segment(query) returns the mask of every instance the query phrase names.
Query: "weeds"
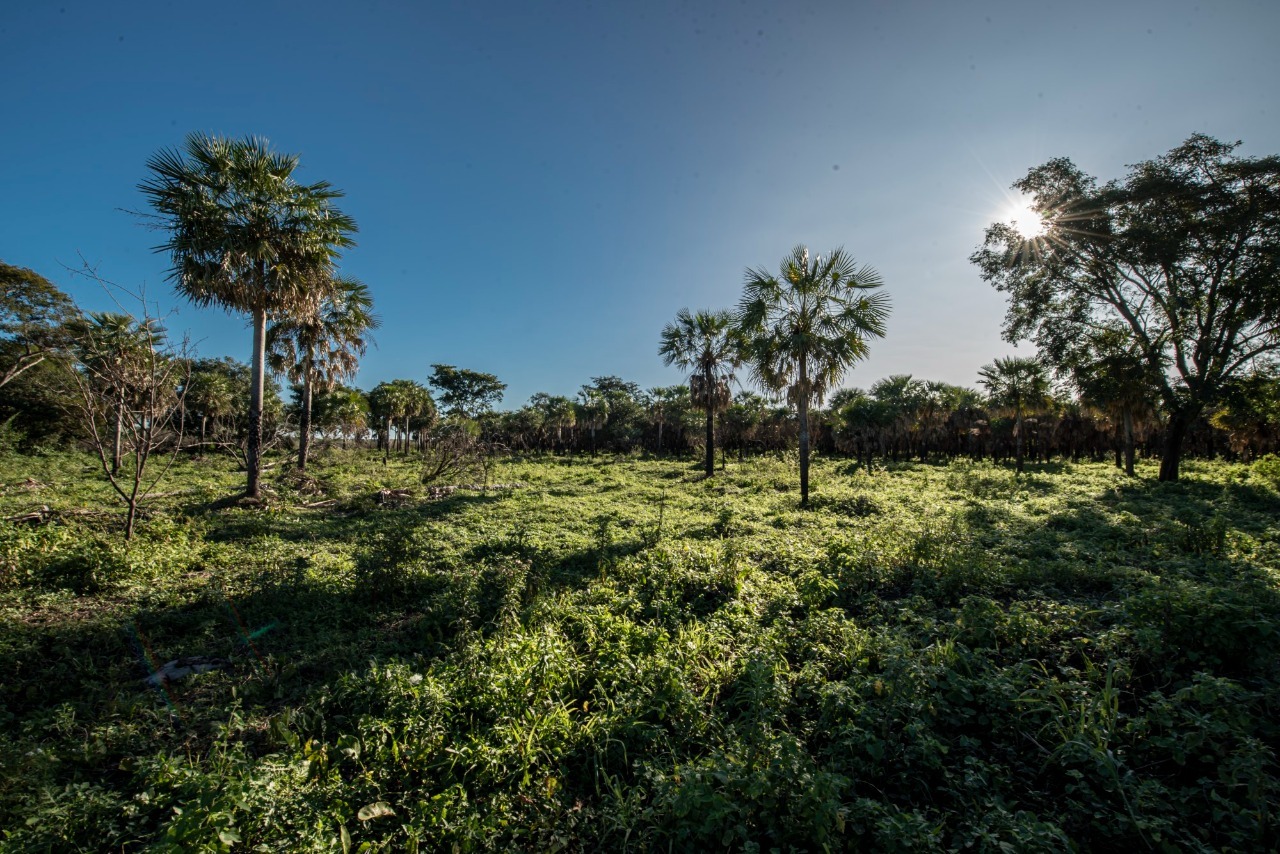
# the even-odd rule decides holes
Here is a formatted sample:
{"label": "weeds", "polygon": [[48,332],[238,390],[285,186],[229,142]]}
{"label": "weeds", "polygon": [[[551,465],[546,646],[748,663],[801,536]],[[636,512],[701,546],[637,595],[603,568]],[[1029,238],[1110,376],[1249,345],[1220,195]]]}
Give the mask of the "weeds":
{"label": "weeds", "polygon": [[[504,461],[493,477],[531,485],[497,499],[462,493],[380,509],[359,497],[416,481],[413,463],[334,452],[264,509],[217,503],[237,476],[214,465],[175,467],[180,494],[159,500],[126,549],[100,519],[75,514],[104,497],[75,455],[0,456],[0,482],[43,486],[0,489],[0,516],[23,514],[36,499],[61,515],[42,524],[0,524],[0,848],[26,851],[150,847],[160,850],[650,850],[655,849],[1266,850],[1277,846],[1280,599],[1272,492],[1238,483],[1244,468],[1198,463],[1178,490],[1126,479],[1104,464],[1013,474],[991,464],[898,465],[873,477],[824,460],[813,513],[799,513],[779,460],[751,459],[701,481],[681,461],[560,459]],[[233,666],[150,690],[143,662],[193,655],[230,657]],[[315,483],[339,504],[313,508]]]}

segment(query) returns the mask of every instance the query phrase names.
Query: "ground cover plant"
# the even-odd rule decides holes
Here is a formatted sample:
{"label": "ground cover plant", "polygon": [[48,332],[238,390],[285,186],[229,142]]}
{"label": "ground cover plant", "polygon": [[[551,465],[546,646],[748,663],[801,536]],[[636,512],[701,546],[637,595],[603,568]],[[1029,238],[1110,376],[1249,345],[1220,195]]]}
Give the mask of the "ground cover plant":
{"label": "ground cover plant", "polygon": [[[427,489],[412,458],[331,450],[314,458],[305,475],[269,468],[261,506],[231,500],[243,477],[229,459],[181,460],[124,544],[120,514],[86,455],[0,456],[0,517],[0,561],[0,846],[6,850],[813,850],[1261,850],[1276,847],[1280,787],[1280,539],[1277,465],[1185,461],[1180,482],[1157,483],[1155,463],[1139,461],[1136,479],[1102,463],[1028,463],[1024,475],[990,463],[892,463],[869,471],[843,459],[815,458],[809,511],[799,510],[795,453],[730,460],[710,479],[694,461],[627,456],[510,458],[494,464],[490,489]],[[211,669],[163,686],[146,681],[164,662],[199,656]]]}

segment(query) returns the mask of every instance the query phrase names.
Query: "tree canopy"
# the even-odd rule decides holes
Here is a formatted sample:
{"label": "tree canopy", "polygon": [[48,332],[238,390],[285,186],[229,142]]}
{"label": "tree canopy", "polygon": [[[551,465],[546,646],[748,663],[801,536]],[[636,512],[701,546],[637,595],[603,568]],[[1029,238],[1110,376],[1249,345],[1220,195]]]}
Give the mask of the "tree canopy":
{"label": "tree canopy", "polygon": [[1034,168],[1013,187],[1029,195],[1047,227],[1042,235],[1029,238],[1007,223],[989,226],[983,246],[970,257],[986,280],[1010,297],[1003,334],[1010,341],[1032,339],[1049,361],[1062,365],[1080,340],[1116,328],[1130,336],[1155,381],[1168,419],[1160,479],[1177,480],[1183,438],[1189,425],[1221,393],[1225,383],[1280,348],[1280,157],[1248,158],[1235,155],[1238,145],[1197,134],[1166,154],[1131,166],[1127,178],[1102,184],[1063,157]]}
{"label": "tree canopy", "polygon": [[693,405],[705,412],[705,475],[710,478],[714,473],[714,414],[728,407],[731,400],[730,385],[734,378],[734,369],[741,363],[741,348],[733,330],[733,315],[729,312],[700,311],[693,313],[683,307],[677,314],[675,321],[666,325],[662,331],[659,352],[665,365],[673,365],[690,372],[690,398]]}
{"label": "tree canopy", "polygon": [[154,209],[157,226],[167,232],[167,240],[156,249],[171,255],[170,276],[179,292],[199,306],[217,305],[230,311],[250,313],[253,328],[252,381],[250,392],[246,495],[255,498],[260,495],[263,396],[265,383],[265,343],[267,318],[281,319],[310,308],[332,290],[331,269],[342,247],[352,246],[356,224],[333,204],[343,194],[324,182],[302,184],[293,179],[299,158],[271,151],[268,141],[254,137],[237,140],[191,134],[182,150],[161,150],[146,163],[151,177],[138,186]]}
{"label": "tree canopy", "polygon": [[889,310],[888,295],[878,290],[883,283],[878,273],[869,266],[860,266],[840,247],[826,256],[811,257],[807,247],[800,245],[782,259],[777,277],[764,269],[747,269],[744,293],[736,316],[737,334],[744,342],[747,363],[758,384],[772,392],[784,392],[796,408],[799,422],[801,505],[808,506],[809,436],[809,406],[820,401],[836,386],[849,368],[868,354],[868,338],[883,337]]}
{"label": "tree canopy", "polygon": [[499,380],[496,375],[443,364],[432,364],[433,371],[427,382],[439,392],[440,403],[448,414],[472,418],[488,411],[501,401],[507,385]]}
{"label": "tree canopy", "polygon": [[61,325],[76,315],[75,307],[69,298],[47,279],[32,270],[0,262],[0,371],[0,388],[41,362],[52,352],[65,343]]}

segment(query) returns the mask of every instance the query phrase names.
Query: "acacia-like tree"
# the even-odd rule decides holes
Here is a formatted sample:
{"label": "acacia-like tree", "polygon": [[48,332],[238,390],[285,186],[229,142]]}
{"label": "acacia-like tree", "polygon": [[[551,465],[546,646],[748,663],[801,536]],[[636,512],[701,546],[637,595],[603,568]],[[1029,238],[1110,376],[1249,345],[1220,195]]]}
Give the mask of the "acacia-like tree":
{"label": "acacia-like tree", "polygon": [[0,262],[0,344],[3,352],[0,356],[0,387],[4,386],[23,373],[39,364],[66,344],[63,324],[76,318],[77,312],[71,300],[47,279],[31,270]]}
{"label": "acacia-like tree", "polygon": [[325,182],[301,184],[293,178],[299,158],[274,152],[262,138],[227,139],[192,133],[182,150],[162,150],[147,162],[151,177],[138,186],[156,212],[154,218],[169,238],[156,249],[171,254],[170,277],[180,293],[199,306],[215,305],[250,315],[253,329],[252,375],[246,455],[247,481],[246,496],[260,498],[266,327],[269,319],[282,319],[311,311],[326,294],[327,275],[342,248],[352,246],[356,223],[333,204],[342,194]]}
{"label": "acacia-like tree", "polygon": [[996,224],[987,229],[984,246],[970,257],[986,280],[1010,297],[1003,333],[1010,342],[1030,338],[1053,364],[1060,366],[1076,342],[1102,329],[1123,328],[1132,338],[1136,350],[1155,380],[1167,419],[1159,479],[1177,481],[1183,441],[1189,427],[1232,379],[1280,349],[1280,157],[1246,158],[1234,155],[1236,146],[1198,133],[1167,154],[1132,166],[1127,178],[1100,186],[1067,158],[1055,159],[1033,169],[1013,187],[1031,196],[1047,227],[1042,235],[1028,238],[1012,225]]}
{"label": "acacia-like tree", "polygon": [[443,364],[432,364],[433,371],[427,382],[439,393],[441,406],[447,414],[468,418],[475,418],[491,410],[502,398],[507,385],[499,380],[496,375]]}
{"label": "acacia-like tree", "polygon": [[659,351],[665,365],[672,365],[690,372],[690,400],[694,407],[705,412],[706,445],[705,454],[705,472],[707,477],[714,476],[714,419],[716,413],[727,408],[731,400],[730,385],[734,379],[734,369],[741,363],[742,351],[739,340],[733,335],[733,316],[729,311],[691,313],[686,307],[677,312],[676,320],[662,329]]}
{"label": "acacia-like tree", "polygon": [[777,277],[763,269],[747,269],[744,293],[736,317],[737,334],[745,341],[747,363],[757,383],[774,394],[784,392],[797,412],[799,424],[801,507],[808,507],[810,433],[808,409],[838,384],[848,369],[868,354],[868,338],[884,336],[889,310],[889,299],[879,288],[884,285],[878,273],[869,266],[860,266],[840,248],[827,255],[811,258],[807,248],[799,244],[782,260]]}
{"label": "acacia-like tree", "polygon": [[299,438],[297,470],[305,471],[312,432],[312,404],[315,390],[331,391],[344,379],[353,375],[370,342],[367,334],[381,324],[372,311],[372,298],[366,285],[353,279],[334,277],[331,287],[322,288],[329,292],[311,309],[277,321],[267,331],[267,348],[272,369],[285,372],[290,380],[302,386],[299,404]]}
{"label": "acacia-like tree", "polygon": [[1036,359],[1021,357],[1011,357],[1003,359],[996,359],[992,364],[984,366],[979,370],[979,383],[986,387],[992,404],[1013,410],[1014,416],[1015,466],[1018,473],[1024,472],[1024,416],[1029,412],[1044,406],[1050,401],[1050,384],[1048,371],[1044,363]]}

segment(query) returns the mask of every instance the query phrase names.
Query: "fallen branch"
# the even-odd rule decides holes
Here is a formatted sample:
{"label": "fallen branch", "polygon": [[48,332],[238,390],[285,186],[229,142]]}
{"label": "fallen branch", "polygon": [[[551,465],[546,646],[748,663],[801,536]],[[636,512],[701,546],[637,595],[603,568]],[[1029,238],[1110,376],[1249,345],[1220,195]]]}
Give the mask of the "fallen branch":
{"label": "fallen branch", "polygon": [[17,524],[22,523],[33,523],[42,524],[48,521],[53,514],[49,507],[46,505],[36,510],[8,517],[7,521]]}

